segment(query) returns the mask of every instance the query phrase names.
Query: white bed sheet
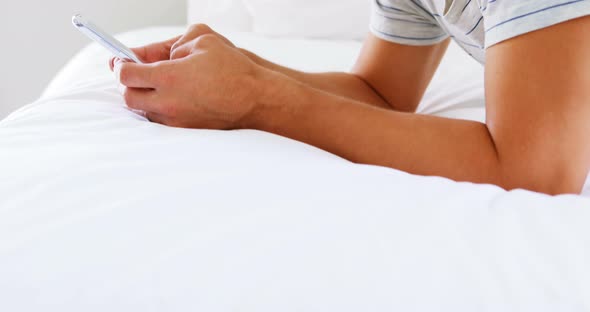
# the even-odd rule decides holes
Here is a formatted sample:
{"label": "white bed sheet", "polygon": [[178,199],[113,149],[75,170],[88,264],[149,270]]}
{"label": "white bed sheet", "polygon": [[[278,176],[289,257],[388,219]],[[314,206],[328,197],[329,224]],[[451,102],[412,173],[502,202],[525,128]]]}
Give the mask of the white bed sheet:
{"label": "white bed sheet", "polygon": [[[524,191],[506,192],[494,186],[457,183],[437,177],[420,177],[385,168],[356,165],[311,146],[255,130],[226,132],[176,129],[151,124],[127,110],[106,67],[106,54],[94,45],[77,56],[49,87],[42,100],[24,108],[0,123],[0,220],[0,310],[5,311],[389,311],[587,311],[590,307],[590,199],[576,196],[551,197]],[[231,37],[238,43],[287,64],[310,70],[343,70],[351,64],[359,46],[356,42],[272,41],[246,34]],[[479,120],[483,118],[481,106],[469,101],[452,109],[437,104],[442,95],[431,90],[421,110]],[[181,30],[165,28],[132,33],[122,37],[130,44],[166,37]]]}

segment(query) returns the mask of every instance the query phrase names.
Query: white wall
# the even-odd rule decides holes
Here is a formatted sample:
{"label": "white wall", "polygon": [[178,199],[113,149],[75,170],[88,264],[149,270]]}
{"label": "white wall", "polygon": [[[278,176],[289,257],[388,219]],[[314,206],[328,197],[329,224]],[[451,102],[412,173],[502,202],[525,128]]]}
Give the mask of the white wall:
{"label": "white wall", "polygon": [[81,48],[89,42],[86,38],[71,26],[71,16],[75,13],[81,13],[109,32],[114,33],[147,26],[166,25],[183,25],[186,20],[186,0],[0,0],[0,120],[16,109],[35,100],[58,70]]}

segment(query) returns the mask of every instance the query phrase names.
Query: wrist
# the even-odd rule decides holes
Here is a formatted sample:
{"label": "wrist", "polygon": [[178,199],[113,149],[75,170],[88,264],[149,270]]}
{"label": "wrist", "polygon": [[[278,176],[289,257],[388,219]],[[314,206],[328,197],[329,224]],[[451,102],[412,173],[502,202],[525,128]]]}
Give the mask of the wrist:
{"label": "wrist", "polygon": [[258,65],[262,67],[272,71],[281,73],[296,80],[304,82],[307,80],[307,73],[285,67],[276,64],[261,57],[254,53],[242,48],[238,48],[239,51],[246,56],[253,62]]}
{"label": "wrist", "polygon": [[268,64],[266,64],[265,60],[254,53],[248,50],[241,48],[237,48],[240,52],[250,59],[251,61],[260,66],[268,68]]}
{"label": "wrist", "polygon": [[306,101],[293,100],[301,98],[305,90],[304,86],[300,83],[281,73],[260,66],[256,72],[254,90],[255,90],[254,101],[255,101],[254,108],[246,119],[245,128],[267,131],[272,131],[284,116],[293,114],[300,109],[299,106],[303,105]]}

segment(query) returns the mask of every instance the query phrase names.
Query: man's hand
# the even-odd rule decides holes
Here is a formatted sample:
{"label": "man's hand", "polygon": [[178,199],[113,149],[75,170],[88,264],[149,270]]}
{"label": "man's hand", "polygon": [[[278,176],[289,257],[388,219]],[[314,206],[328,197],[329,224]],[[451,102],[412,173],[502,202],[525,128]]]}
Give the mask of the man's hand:
{"label": "man's hand", "polygon": [[[204,35],[214,35],[220,38],[224,42],[230,46],[235,47],[228,39],[213,30],[205,24],[196,24],[189,27],[186,33],[184,34],[165,41],[151,44],[142,47],[130,49],[145,63],[152,63],[185,57],[190,54],[192,46],[189,44],[194,40]],[[112,71],[114,68],[114,64],[117,59],[116,57],[112,57],[109,62],[109,65]]]}
{"label": "man's hand", "polygon": [[[172,46],[182,37],[178,36],[169,40],[161,42],[155,43],[145,46],[131,49],[138,57],[142,62],[147,63],[153,63],[163,61],[170,60],[170,55]],[[113,57],[109,60],[109,64],[111,71],[114,70],[114,66],[116,61],[121,61],[117,58]]]}
{"label": "man's hand", "polygon": [[[218,34],[190,31],[183,37],[136,51],[148,64],[136,64],[115,60],[114,67],[121,83],[126,86],[125,99],[130,108],[146,111],[149,119],[163,124],[180,127],[214,129],[252,128],[266,131],[304,142],[334,153],[354,162],[390,167],[421,175],[433,175],[477,183],[492,183],[508,189],[523,188],[550,194],[579,193],[590,166],[590,148],[584,143],[590,130],[590,89],[586,87],[590,81],[589,42],[580,39],[589,37],[590,16],[567,22],[518,37],[494,46],[487,51],[486,84],[487,124],[397,112],[384,106],[413,111],[446,48],[446,43],[428,47],[407,47],[373,41],[365,51],[356,71],[361,79],[343,75],[306,76],[302,80],[297,73],[269,68],[257,62]],[[367,86],[380,91],[387,103],[371,102]],[[403,105],[389,99],[399,95],[411,104]],[[397,60],[385,67],[380,66],[380,60]],[[417,87],[404,96],[402,92],[415,83]],[[390,84],[394,84],[394,93],[386,93]],[[423,72],[418,75],[405,75],[413,72]],[[404,63],[402,70],[395,66]]]}
{"label": "man's hand", "polygon": [[237,47],[229,40],[225,37],[211,29],[210,27],[204,24],[197,24],[189,27],[186,33],[182,36],[171,46],[170,55],[171,60],[178,59],[186,57],[194,52],[195,44],[195,40],[197,40],[201,37],[205,35],[212,35],[220,39],[220,41],[233,48]]}
{"label": "man's hand", "polygon": [[176,127],[210,129],[237,129],[255,108],[256,94],[260,89],[256,83],[256,78],[264,69],[254,63],[226,39],[214,33],[200,34],[194,26],[185,36],[135,50],[147,64],[137,64],[114,59],[113,68],[121,84],[125,86],[124,95],[126,103],[130,108],[145,111],[147,118],[158,123]]}

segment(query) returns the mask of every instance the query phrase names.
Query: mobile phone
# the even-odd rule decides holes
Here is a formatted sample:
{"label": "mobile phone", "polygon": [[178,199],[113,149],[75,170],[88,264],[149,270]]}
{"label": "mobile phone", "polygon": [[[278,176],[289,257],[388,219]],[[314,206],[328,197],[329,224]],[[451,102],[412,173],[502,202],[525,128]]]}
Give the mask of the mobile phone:
{"label": "mobile phone", "polygon": [[75,27],[88,37],[101,45],[107,49],[117,57],[123,59],[129,60],[140,64],[142,63],[133,51],[112,36],[103,31],[94,24],[78,14],[72,17],[72,22]]}

